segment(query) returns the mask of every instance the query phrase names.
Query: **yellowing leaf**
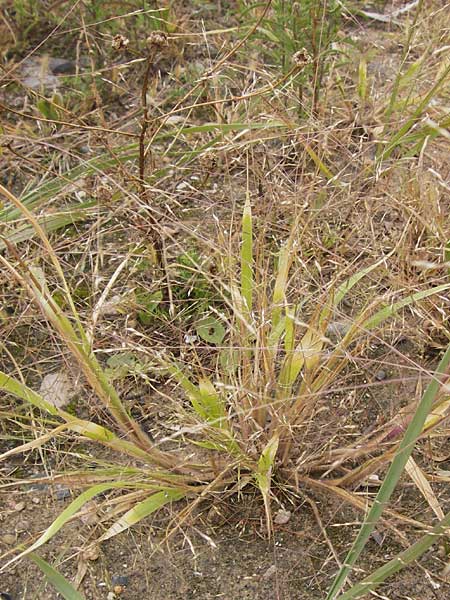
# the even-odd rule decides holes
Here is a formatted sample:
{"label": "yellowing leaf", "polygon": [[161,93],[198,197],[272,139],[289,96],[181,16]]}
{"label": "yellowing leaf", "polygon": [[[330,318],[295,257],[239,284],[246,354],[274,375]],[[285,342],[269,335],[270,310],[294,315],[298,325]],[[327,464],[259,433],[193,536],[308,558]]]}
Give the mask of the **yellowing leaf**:
{"label": "yellowing leaf", "polygon": [[277,435],[274,435],[263,450],[259,459],[257,469],[255,476],[258,486],[262,494],[265,508],[267,526],[269,537],[272,531],[272,523],[270,507],[270,492],[272,475],[274,463],[279,443],[279,439]]}

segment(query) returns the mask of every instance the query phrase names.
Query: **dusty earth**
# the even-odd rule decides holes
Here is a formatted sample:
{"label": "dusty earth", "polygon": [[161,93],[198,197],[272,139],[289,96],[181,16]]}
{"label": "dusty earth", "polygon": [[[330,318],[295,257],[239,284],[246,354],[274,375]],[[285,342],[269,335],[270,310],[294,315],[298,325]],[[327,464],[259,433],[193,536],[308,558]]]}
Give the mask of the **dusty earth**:
{"label": "dusty earth", "polygon": [[[118,537],[93,547],[91,543],[103,528],[102,519],[107,512],[101,499],[88,504],[81,517],[68,524],[61,532],[38,552],[71,581],[81,578],[80,589],[88,600],[153,598],[163,600],[211,599],[215,598],[259,600],[323,599],[338,567],[337,561],[345,556],[361,522],[361,513],[338,500],[306,489],[294,494],[276,491],[277,504],[273,505],[274,516],[282,515],[271,540],[267,539],[263,506],[257,493],[245,488],[240,496],[201,504],[187,520],[174,530],[182,503],[175,504]],[[23,461],[21,455],[10,458],[1,465],[5,478],[16,472],[29,483],[22,487],[14,486],[1,493],[0,542],[5,561],[9,558],[8,551],[21,542],[27,545],[40,534],[75,496],[78,491],[63,482],[51,487],[33,480],[45,475],[39,459]],[[447,541],[443,540],[422,557],[419,563],[403,571],[378,589],[379,597],[394,600],[446,599],[450,593],[450,585],[446,578],[448,555]],[[383,564],[417,538],[418,533],[409,527],[389,520],[380,524],[367,546],[352,578],[356,581]],[[362,405],[389,413],[396,410],[413,394],[416,382],[407,377],[408,369],[385,367],[392,363],[392,356],[385,354],[380,358],[378,349],[375,364],[384,364],[386,381],[380,381],[361,400]],[[0,591],[8,598],[26,600],[59,597],[50,586],[46,585],[39,570],[31,561],[11,565],[2,575]],[[428,505],[408,478],[403,478],[391,504],[394,509],[401,504],[403,513],[425,523],[435,520]],[[420,448],[420,459],[427,470],[447,468],[447,460],[436,463],[431,460],[425,445]],[[433,488],[444,511],[450,506],[450,498],[445,485],[439,484]],[[46,471],[56,467],[52,453],[47,451],[44,456]],[[449,453],[445,441],[434,452],[442,458]],[[329,410],[335,410],[338,423],[340,397]],[[414,345],[402,341],[404,356]],[[173,534],[168,541],[166,537],[170,530]]]}

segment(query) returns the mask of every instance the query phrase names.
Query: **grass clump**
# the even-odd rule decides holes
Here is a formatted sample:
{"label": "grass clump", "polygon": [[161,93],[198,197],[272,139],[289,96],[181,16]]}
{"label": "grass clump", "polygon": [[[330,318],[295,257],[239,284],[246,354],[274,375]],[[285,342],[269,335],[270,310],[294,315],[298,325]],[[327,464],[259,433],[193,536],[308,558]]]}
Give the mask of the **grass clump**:
{"label": "grass clump", "polygon": [[[449,355],[445,330],[449,232],[432,152],[446,139],[443,103],[449,73],[446,61],[423,41],[422,18],[431,18],[421,2],[401,36],[405,44],[380,92],[374,71],[375,55],[360,41],[348,43],[354,32],[341,18],[352,10],[338,1],[289,3],[277,0],[260,6],[242,2],[231,26],[191,32],[188,17],[178,7],[131,10],[117,16],[99,2],[92,3],[75,26],[91,51],[90,69],[82,74],[95,108],[71,122],[67,113],[82,106],[67,101],[68,90],[31,92],[33,111],[11,110],[10,119],[36,119],[35,145],[53,149],[41,159],[33,148],[22,163],[18,123],[7,124],[6,156],[18,158],[21,172],[11,162],[2,187],[0,259],[11,285],[4,285],[5,366],[0,373],[0,387],[6,396],[5,420],[13,429],[3,461],[24,452],[41,457],[48,444],[70,465],[39,481],[69,482],[80,491],[48,527],[6,562],[29,556],[63,597],[81,597],[38,552],[94,501],[114,508],[86,543],[89,551],[168,506],[174,508],[165,539],[194,522],[198,507],[250,491],[260,495],[266,539],[275,537],[274,506],[319,493],[341,500],[367,517],[343,566],[329,590],[328,600],[336,598],[379,519],[397,535],[393,522],[412,525],[426,534],[391,561],[343,593],[343,599],[362,596],[425,551],[449,523],[412,449],[424,439],[440,439],[449,408],[447,384]],[[426,318],[442,334],[435,350],[444,352],[437,370],[425,371],[418,361],[408,358],[410,368],[426,377],[426,390],[395,404],[387,415],[355,395],[373,385],[372,356],[384,343],[397,361],[402,356],[395,342]],[[40,367],[45,350],[61,359],[73,381],[81,381],[82,392],[69,405],[61,406],[39,388]],[[407,474],[440,521],[431,527],[388,505],[403,472]],[[19,337],[34,327],[39,333],[31,360]],[[32,168],[41,174],[18,186],[14,178]],[[7,303],[22,317],[17,328],[11,325]],[[196,3],[203,24],[213,9]],[[20,18],[34,24],[40,13],[24,11]],[[149,31],[155,32],[149,49],[142,43]],[[84,151],[71,148],[74,133]],[[379,488],[376,496],[367,491],[375,480]]]}

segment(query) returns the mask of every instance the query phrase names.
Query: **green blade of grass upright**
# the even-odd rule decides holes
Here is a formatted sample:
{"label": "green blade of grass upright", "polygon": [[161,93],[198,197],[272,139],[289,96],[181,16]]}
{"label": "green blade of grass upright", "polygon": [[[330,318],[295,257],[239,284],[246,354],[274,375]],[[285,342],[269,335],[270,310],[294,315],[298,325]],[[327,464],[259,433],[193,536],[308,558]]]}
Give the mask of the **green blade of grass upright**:
{"label": "green blade of grass upright", "polygon": [[52,566],[38,555],[34,553],[30,553],[29,557],[39,568],[45,576],[48,581],[65,600],[85,600],[85,596],[76,590],[69,581]]}
{"label": "green blade of grass upright", "polygon": [[339,596],[339,600],[352,600],[364,596],[375,589],[384,581],[389,577],[403,569],[403,568],[419,558],[447,532],[450,525],[450,513],[447,513],[443,519],[430,531],[408,548],[396,556],[391,560],[358,583],[354,585],[346,592]]}
{"label": "green blade of grass upright", "polygon": [[249,317],[252,311],[253,299],[253,245],[252,218],[250,194],[247,190],[242,220],[242,234],[241,257],[241,295],[244,300]]}
{"label": "green blade of grass upright", "polygon": [[276,330],[280,321],[286,296],[286,289],[289,272],[292,260],[292,241],[290,238],[281,248],[279,252],[276,279],[274,286],[272,302],[273,302],[272,315],[272,330]]}
{"label": "green blade of grass upright", "polygon": [[278,450],[279,438],[276,433],[269,441],[262,452],[260,456],[255,474],[256,481],[263,498],[266,516],[268,534],[270,538],[272,530],[272,522],[270,506],[270,494],[272,475],[276,455]]}
{"label": "green blade of grass upright", "polygon": [[441,387],[442,376],[447,372],[450,361],[450,344],[440,362],[435,375],[427,387],[401,442],[397,452],[391,464],[369,512],[346,558],[342,567],[337,575],[329,592],[326,600],[334,600],[342,588],[352,568],[365,546],[396,486],[398,481],[413,450],[416,442],[421,433],[434,401]]}

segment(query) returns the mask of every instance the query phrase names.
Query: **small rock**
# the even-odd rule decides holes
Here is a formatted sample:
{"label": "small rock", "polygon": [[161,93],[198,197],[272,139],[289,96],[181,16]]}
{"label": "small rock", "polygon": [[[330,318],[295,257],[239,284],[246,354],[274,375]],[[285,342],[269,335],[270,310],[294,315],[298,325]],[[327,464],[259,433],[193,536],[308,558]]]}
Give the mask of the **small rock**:
{"label": "small rock", "polygon": [[22,78],[24,84],[34,89],[39,89],[43,87],[57,89],[61,83],[59,75],[72,74],[76,72],[76,65],[73,61],[62,58],[43,56],[31,56],[22,61],[20,70]]}
{"label": "small rock", "polygon": [[271,565],[265,572],[262,576],[264,578],[262,579],[267,579],[271,577],[276,573],[277,569],[275,565]]}
{"label": "small rock", "polygon": [[22,519],[16,523],[15,530],[18,533],[22,533],[30,530],[30,524],[28,520],[24,519]]}
{"label": "small rock", "polygon": [[441,575],[441,577],[447,581],[449,581],[450,579],[450,563],[447,563],[442,570]]}
{"label": "small rock", "polygon": [[56,489],[56,499],[60,501],[64,500],[70,497],[71,495],[71,493],[69,489],[67,488],[62,488],[62,487]]}
{"label": "small rock", "polygon": [[282,525],[288,523],[291,517],[291,512],[283,509],[280,509],[275,516],[274,521],[275,524]]}
{"label": "small rock", "polygon": [[124,302],[124,298],[119,295],[114,295],[100,307],[99,315],[104,316],[113,316],[121,314]]}
{"label": "small rock", "polygon": [[19,512],[21,512],[25,507],[25,502],[19,502],[14,505],[14,511]]}
{"label": "small rock", "polygon": [[386,379],[387,374],[386,373],[384,370],[380,370],[375,373],[375,379],[378,381],[382,381],[385,379]]}
{"label": "small rock", "polygon": [[113,575],[112,578],[112,585],[115,586],[128,586],[129,584],[129,577],[125,575]]}
{"label": "small rock", "polygon": [[371,532],[371,536],[379,546],[382,546],[383,544],[384,539],[382,535],[376,530],[375,530]]}
{"label": "small rock", "polygon": [[123,586],[117,585],[113,588],[114,593],[116,596],[121,595],[125,588]]}
{"label": "small rock", "polygon": [[76,71],[76,66],[75,62],[68,60],[56,58],[50,58],[49,65],[50,69],[54,75],[63,74],[74,74]]}
{"label": "small rock", "polygon": [[32,499],[32,503],[38,505],[36,504],[40,504],[40,498],[36,497],[33,497]]}
{"label": "small rock", "polygon": [[11,534],[5,534],[1,536],[0,541],[7,545],[14,545],[16,541],[16,539],[15,535]]}
{"label": "small rock", "polygon": [[351,326],[351,321],[336,321],[330,322],[326,330],[326,334],[332,342],[336,342],[341,340],[348,332]]}
{"label": "small rock", "polygon": [[110,591],[107,596],[107,600],[115,600],[116,598],[116,594],[115,596],[114,592]]}
{"label": "small rock", "polygon": [[91,561],[95,561],[99,558],[100,554],[100,550],[98,546],[94,544],[91,545],[82,553],[83,559]]}

